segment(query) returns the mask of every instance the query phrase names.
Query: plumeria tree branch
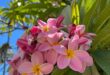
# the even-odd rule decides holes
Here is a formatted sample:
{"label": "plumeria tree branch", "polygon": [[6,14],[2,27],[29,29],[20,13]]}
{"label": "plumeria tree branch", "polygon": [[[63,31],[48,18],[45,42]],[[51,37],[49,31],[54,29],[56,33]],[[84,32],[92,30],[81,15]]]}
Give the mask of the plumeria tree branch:
{"label": "plumeria tree branch", "polygon": [[16,30],[24,30],[22,28],[18,28],[16,27],[11,30],[6,31],[4,32],[0,32],[0,34],[3,34],[15,31]]}

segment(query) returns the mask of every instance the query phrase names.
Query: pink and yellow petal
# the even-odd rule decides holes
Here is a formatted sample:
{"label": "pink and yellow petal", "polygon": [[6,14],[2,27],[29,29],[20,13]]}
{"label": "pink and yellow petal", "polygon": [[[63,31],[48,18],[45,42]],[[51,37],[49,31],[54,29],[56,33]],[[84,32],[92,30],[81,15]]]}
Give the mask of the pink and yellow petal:
{"label": "pink and yellow petal", "polygon": [[47,39],[50,44],[54,45],[54,43],[58,43],[58,42],[61,38],[63,34],[61,33],[54,32],[56,33],[48,34],[48,35]]}
{"label": "pink and yellow petal", "polygon": [[64,55],[66,55],[66,51],[64,50],[67,50],[66,47],[65,47],[62,45],[56,45],[58,46],[53,46],[53,49],[58,53]]}
{"label": "pink and yellow petal", "polygon": [[32,66],[31,62],[23,62],[18,68],[18,72],[21,73],[32,73]]}
{"label": "pink and yellow petal", "polygon": [[38,51],[46,51],[50,49],[51,49],[51,47],[49,43],[44,43],[40,45],[38,49]]}
{"label": "pink and yellow petal", "polygon": [[38,52],[33,53],[31,57],[31,61],[33,65],[40,64],[44,63],[43,62],[43,57],[42,53],[37,51]]}
{"label": "pink and yellow petal", "polygon": [[41,65],[41,71],[43,74],[47,74],[51,73],[53,69],[53,65],[48,63],[45,63]]}
{"label": "pink and yellow petal", "polygon": [[78,48],[78,44],[79,36],[78,35],[74,35],[74,37],[70,39],[68,45],[68,49],[75,50],[79,49]]}
{"label": "pink and yellow petal", "polygon": [[37,21],[39,26],[43,26],[47,24],[43,21],[41,20],[39,20]]}
{"label": "pink and yellow petal", "polygon": [[82,66],[83,68],[82,63],[78,57],[74,56],[75,57],[71,59],[69,66],[72,70],[77,71],[81,73],[82,71]]}
{"label": "pink and yellow petal", "polygon": [[45,53],[45,58],[47,62],[53,64],[53,65],[56,64],[58,53],[57,52],[53,50],[50,50]]}
{"label": "pink and yellow petal", "polygon": [[75,33],[79,35],[83,34],[85,31],[85,25],[77,25],[76,28]]}
{"label": "pink and yellow petal", "polygon": [[59,69],[63,69],[69,66],[70,62],[70,58],[69,60],[65,55],[59,55],[58,59],[57,60],[57,65]]}
{"label": "pink and yellow petal", "polygon": [[47,20],[47,24],[51,26],[56,26],[56,19],[54,18],[50,18]]}
{"label": "pink and yellow petal", "polygon": [[78,50],[77,52],[76,50],[76,54],[80,59],[81,61],[86,63],[87,66],[92,66],[93,64],[93,59],[92,58],[86,51],[82,50]]}

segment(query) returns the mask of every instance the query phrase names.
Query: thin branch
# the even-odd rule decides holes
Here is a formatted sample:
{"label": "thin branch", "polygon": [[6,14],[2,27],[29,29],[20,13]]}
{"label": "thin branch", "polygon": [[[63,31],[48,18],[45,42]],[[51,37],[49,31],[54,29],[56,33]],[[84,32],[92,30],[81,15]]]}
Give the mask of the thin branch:
{"label": "thin branch", "polygon": [[3,73],[3,75],[5,75],[6,69],[6,60],[5,62],[7,55],[5,50],[4,55],[4,63],[3,70],[4,68]]}
{"label": "thin branch", "polygon": [[[6,49],[4,52],[4,68],[3,66],[4,70],[3,71],[3,75],[5,75],[6,69],[6,62],[7,58],[6,60],[7,55],[7,51]],[[9,26],[11,22],[10,20],[8,23],[8,32],[9,30],[8,35],[7,42],[9,45],[10,37],[9,35],[10,31],[10,26]],[[7,50],[8,48],[9,48],[8,46]]]}
{"label": "thin branch", "polygon": [[0,23],[1,22],[8,25],[9,24],[4,21],[0,19]]}
{"label": "thin branch", "polygon": [[16,30],[24,30],[21,28],[15,28],[13,29],[9,31],[9,30],[5,32],[0,32],[0,34],[3,34],[15,31]]}

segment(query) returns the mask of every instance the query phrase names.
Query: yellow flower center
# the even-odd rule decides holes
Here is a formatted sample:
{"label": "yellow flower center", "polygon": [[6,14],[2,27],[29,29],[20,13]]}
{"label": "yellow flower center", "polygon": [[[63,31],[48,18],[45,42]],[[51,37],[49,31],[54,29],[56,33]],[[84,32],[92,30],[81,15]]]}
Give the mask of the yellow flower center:
{"label": "yellow flower center", "polygon": [[43,30],[46,32],[48,32],[50,30],[49,26],[45,25],[47,26],[43,26]]}
{"label": "yellow flower center", "polygon": [[20,75],[27,75],[27,73],[23,73]]}
{"label": "yellow flower center", "polygon": [[69,49],[67,51],[66,49],[67,58],[73,58],[75,54],[73,50]]}
{"label": "yellow flower center", "polygon": [[33,66],[33,73],[37,75],[39,75],[41,71],[40,66],[41,65],[37,65]]}
{"label": "yellow flower center", "polygon": [[54,42],[52,45],[54,46],[59,45],[60,45],[59,42]]}

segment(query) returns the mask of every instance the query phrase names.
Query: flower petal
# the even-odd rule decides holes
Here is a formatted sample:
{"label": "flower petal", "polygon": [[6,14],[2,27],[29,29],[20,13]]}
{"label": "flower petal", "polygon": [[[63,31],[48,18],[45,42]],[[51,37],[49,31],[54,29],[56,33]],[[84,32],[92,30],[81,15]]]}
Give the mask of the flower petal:
{"label": "flower petal", "polygon": [[61,54],[66,55],[66,51],[65,53],[66,48],[62,45],[56,45],[58,46],[53,46],[53,48],[57,53]]}
{"label": "flower petal", "polygon": [[44,63],[43,62],[43,54],[42,56],[41,52],[36,52],[32,54],[31,59],[33,65],[40,64]]}
{"label": "flower petal", "polygon": [[95,37],[97,35],[93,33],[86,33],[84,36],[91,39]]}
{"label": "flower petal", "polygon": [[71,59],[69,67],[73,70],[75,71],[82,72],[82,63],[78,57],[74,56],[74,57],[75,58]]}
{"label": "flower petal", "polygon": [[68,47],[69,38],[62,38],[64,39],[60,41],[60,44],[66,46],[64,47]]}
{"label": "flower petal", "polygon": [[39,35],[37,34],[41,32],[41,31],[38,26],[33,26],[30,31],[31,35],[35,36]]}
{"label": "flower petal", "polygon": [[61,24],[64,18],[64,16],[60,16],[55,20],[57,20],[56,27],[59,27],[57,28],[64,26]]}
{"label": "flower petal", "polygon": [[25,47],[28,46],[28,41],[25,39],[18,39],[17,41],[17,45],[22,48],[25,46]]}
{"label": "flower petal", "polygon": [[46,51],[52,48],[50,46],[48,43],[44,43],[40,45],[38,49],[38,51]]}
{"label": "flower petal", "polygon": [[49,30],[48,33],[54,33],[58,31],[58,29],[54,26],[49,26]]}
{"label": "flower petal", "polygon": [[85,51],[89,50],[90,46],[86,44],[84,44],[80,46],[79,50],[85,50]]}
{"label": "flower petal", "polygon": [[54,25],[52,26],[56,26],[56,19],[54,18],[50,18],[47,20],[47,24],[51,26]]}
{"label": "flower petal", "polygon": [[69,60],[66,56],[62,55],[59,55],[58,59],[57,60],[57,65],[59,69],[63,69],[67,67],[70,63],[70,58]]}
{"label": "flower petal", "polygon": [[83,34],[85,31],[85,25],[77,25],[76,28],[75,33],[79,35]]}
{"label": "flower petal", "polygon": [[79,44],[84,44],[89,41],[89,39],[85,37],[80,37],[79,42]]}
{"label": "flower petal", "polygon": [[78,44],[79,36],[78,35],[74,35],[74,37],[73,38],[69,40],[68,49],[77,50],[78,48]]}
{"label": "flower petal", "polygon": [[[41,71],[39,74],[40,75],[44,75]],[[33,75],[35,75],[34,73]]]}
{"label": "flower petal", "polygon": [[86,67],[86,63],[84,62],[82,62],[82,70],[79,72],[83,73],[85,71]]}
{"label": "flower petal", "polygon": [[41,65],[41,70],[43,74],[47,74],[51,73],[53,69],[53,65],[48,63],[45,63]]}
{"label": "flower petal", "polygon": [[39,26],[47,25],[46,24],[44,21],[40,20],[37,21]]}
{"label": "flower petal", "polygon": [[47,35],[48,34],[41,32],[43,33],[39,33],[37,37],[38,42],[43,43],[46,41]]}
{"label": "flower petal", "polygon": [[21,73],[32,73],[32,64],[29,62],[23,62],[18,68],[18,72]]}
{"label": "flower petal", "polygon": [[47,39],[49,43],[53,45],[54,43],[58,43],[58,42],[61,38],[63,34],[64,33],[56,33],[58,32],[50,34],[49,34]]}
{"label": "flower petal", "polygon": [[13,67],[12,69],[11,67],[9,70],[9,75],[13,75],[14,71]]}
{"label": "flower petal", "polygon": [[58,53],[57,52],[53,50],[50,50],[45,53],[45,58],[47,62],[53,64],[53,65],[56,64]]}
{"label": "flower petal", "polygon": [[87,66],[92,66],[93,64],[93,59],[92,58],[86,51],[82,50],[77,50],[79,51],[76,51],[77,56],[79,57],[81,61],[85,62]]}

